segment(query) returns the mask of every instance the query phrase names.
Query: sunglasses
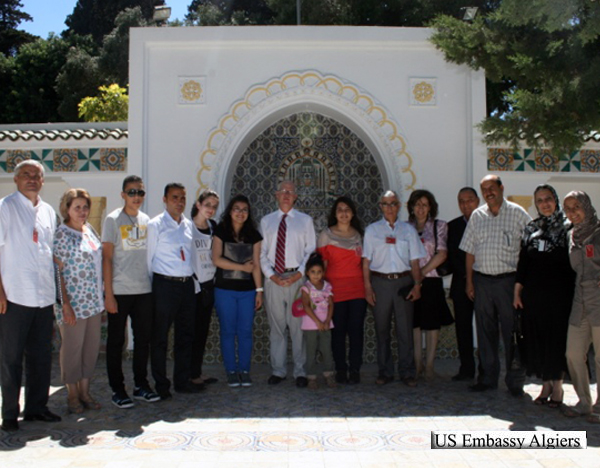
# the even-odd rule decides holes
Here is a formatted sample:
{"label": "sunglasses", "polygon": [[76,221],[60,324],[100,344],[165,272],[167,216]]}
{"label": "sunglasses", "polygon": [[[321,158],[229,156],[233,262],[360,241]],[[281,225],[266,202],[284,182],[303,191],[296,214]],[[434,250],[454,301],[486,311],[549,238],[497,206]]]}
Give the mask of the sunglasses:
{"label": "sunglasses", "polygon": [[144,197],[146,193],[144,190],[131,189],[126,192],[127,196],[131,197],[140,196],[140,197]]}

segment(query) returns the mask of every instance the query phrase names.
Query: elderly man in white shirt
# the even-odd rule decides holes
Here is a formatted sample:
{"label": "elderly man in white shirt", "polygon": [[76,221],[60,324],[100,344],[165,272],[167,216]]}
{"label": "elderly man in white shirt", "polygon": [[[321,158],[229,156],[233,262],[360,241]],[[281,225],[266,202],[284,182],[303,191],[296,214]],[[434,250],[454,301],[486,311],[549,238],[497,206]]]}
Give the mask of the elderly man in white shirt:
{"label": "elderly man in white shirt", "polygon": [[526,372],[521,367],[515,368],[511,363],[510,352],[512,335],[515,324],[515,310],[513,306],[513,297],[517,266],[523,230],[531,218],[523,208],[504,199],[504,187],[499,176],[487,175],[480,183],[481,193],[487,203],[472,212],[459,248],[466,252],[466,294],[474,302],[480,363],[483,373],[478,383],[469,387],[471,391],[480,392],[497,388],[500,369],[499,352],[498,348],[499,324],[505,352],[506,368],[505,383],[513,396],[522,396]]}
{"label": "elderly man in white shirt", "polygon": [[394,368],[390,346],[392,313],[395,317],[398,352],[398,371],[401,382],[410,387],[416,387],[416,369],[414,359],[413,326],[413,302],[420,298],[422,281],[418,259],[426,257],[424,248],[414,227],[399,220],[400,202],[396,193],[389,190],[382,196],[380,204],[384,218],[368,226],[365,232],[363,251],[363,272],[367,302],[373,307],[377,341],[377,359],[379,372],[376,382],[379,386],[394,381]]}
{"label": "elderly man in white shirt", "polygon": [[305,265],[310,255],[316,248],[316,237],[312,217],[293,209],[294,204],[298,196],[293,181],[283,181],[276,194],[279,209],[262,218],[260,227],[263,238],[261,249],[261,268],[265,278],[265,304],[270,326],[270,349],[272,373],[268,380],[268,384],[275,385],[285,379],[287,372],[287,343],[286,328],[288,328],[291,339],[294,365],[293,373],[297,387],[306,387],[308,383],[305,371],[306,354],[301,325],[301,317],[294,317],[291,312],[291,306],[302,283]]}
{"label": "elderly man in white shirt", "polygon": [[26,379],[24,421],[58,422],[62,419],[48,410],[47,405],[50,385],[53,318],[53,305],[56,299],[55,277],[52,248],[57,219],[56,213],[48,204],[42,201],[39,195],[44,181],[44,168],[38,161],[26,160],[16,166],[14,178],[18,190],[0,201],[0,375],[2,395],[2,430],[13,432],[19,429],[18,418],[20,410],[19,399],[22,376],[22,363],[25,355]]}
{"label": "elderly man in white shirt", "polygon": [[174,363],[173,382],[175,391],[179,393],[198,393],[204,386],[191,383],[191,353],[194,329],[195,311],[195,288],[193,279],[194,269],[192,250],[193,223],[183,215],[186,203],[186,192],[184,186],[178,183],[170,183],[165,188],[163,200],[166,208],[163,213],[149,221],[147,235],[147,249],[148,269],[152,276],[152,290],[155,303],[151,352],[151,367],[156,391],[162,400],[171,399],[170,382],[167,376],[166,364],[169,332],[170,327],[174,322]]}

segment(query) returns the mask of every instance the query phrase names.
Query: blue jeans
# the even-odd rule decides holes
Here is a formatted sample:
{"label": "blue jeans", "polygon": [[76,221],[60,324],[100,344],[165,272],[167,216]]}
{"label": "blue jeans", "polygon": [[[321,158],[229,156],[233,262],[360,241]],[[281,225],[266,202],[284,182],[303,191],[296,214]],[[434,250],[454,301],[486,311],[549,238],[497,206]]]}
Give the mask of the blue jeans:
{"label": "blue jeans", "polygon": [[[215,305],[220,324],[220,332],[221,348],[226,372],[249,372],[250,368],[253,345],[253,326],[256,291],[252,290],[248,291],[238,291],[215,288]],[[237,338],[237,360],[236,357],[236,336]]]}

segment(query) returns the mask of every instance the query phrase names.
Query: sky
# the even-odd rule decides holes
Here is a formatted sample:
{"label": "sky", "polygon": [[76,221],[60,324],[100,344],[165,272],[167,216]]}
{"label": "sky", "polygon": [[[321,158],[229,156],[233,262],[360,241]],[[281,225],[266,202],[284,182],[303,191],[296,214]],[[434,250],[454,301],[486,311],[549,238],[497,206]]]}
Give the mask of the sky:
{"label": "sky", "polygon": [[[67,16],[71,14],[78,0],[20,0],[22,6],[21,11],[25,12],[33,17],[33,21],[21,23],[18,29],[24,30],[35,35],[46,39],[49,33],[53,32],[58,35],[67,28],[64,23]],[[166,0],[166,4],[172,8],[171,16],[170,20],[177,19],[182,20],[187,12],[187,8],[192,0]]]}

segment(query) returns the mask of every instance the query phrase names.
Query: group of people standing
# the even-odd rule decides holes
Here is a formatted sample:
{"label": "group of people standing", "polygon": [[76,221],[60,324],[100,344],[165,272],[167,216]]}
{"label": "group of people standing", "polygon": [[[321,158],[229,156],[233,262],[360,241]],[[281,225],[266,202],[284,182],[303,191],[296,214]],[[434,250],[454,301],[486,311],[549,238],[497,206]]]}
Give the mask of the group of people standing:
{"label": "group of people standing", "polygon": [[[476,373],[471,333],[473,312],[476,320],[479,363],[477,381],[468,388],[473,392],[483,392],[497,388],[500,371],[498,339],[502,339],[506,369],[505,382],[512,396],[521,397],[526,375],[534,375],[543,381],[541,393],[533,402],[553,408],[560,408],[567,417],[586,416],[589,422],[600,423],[600,397],[592,402],[587,358],[590,345],[596,350],[595,367],[597,376],[600,369],[599,349],[600,253],[595,250],[600,238],[600,224],[588,195],[580,191],[569,192],[564,199],[564,212],[555,189],[547,184],[536,187],[533,198],[538,217],[532,220],[522,208],[504,198],[504,187],[499,176],[489,175],[481,180],[480,189],[485,202],[481,207],[475,190],[469,187],[461,189],[458,195],[459,207],[463,216],[449,222],[449,258],[454,270],[451,291],[455,311],[457,339],[461,363],[460,371],[452,380],[473,380]],[[563,380],[568,372],[579,400],[575,406],[563,405]]]}
{"label": "group of people standing", "polygon": [[[99,353],[101,312],[108,311],[106,362],[113,405],[130,409],[136,400],[150,403],[171,398],[171,381],[167,373],[168,333],[173,325],[173,390],[178,393],[198,393],[218,379],[202,374],[202,364],[214,306],[219,320],[221,349],[228,386],[251,387],[250,365],[252,353],[254,313],[265,306],[270,328],[271,386],[286,380],[288,335],[292,342],[293,376],[297,387],[318,388],[318,374],[321,370],[328,386],[360,383],[367,304],[372,305],[377,339],[378,386],[390,383],[395,375],[390,345],[393,315],[398,346],[397,374],[404,384],[414,388],[420,375],[432,380],[440,328],[453,322],[444,293],[442,277],[453,271],[452,290],[461,367],[453,381],[475,380],[472,323],[474,313],[477,326],[479,373],[470,390],[478,392],[496,388],[500,370],[497,337],[501,334],[506,355],[506,383],[513,396],[522,395],[526,372],[541,377],[544,383],[536,403],[565,409],[567,416],[585,415],[597,422],[600,404],[591,400],[586,360],[589,345],[600,346],[600,250],[600,225],[589,199],[583,192],[571,192],[565,199],[563,212],[553,187],[540,185],[533,196],[540,216],[533,221],[521,207],[504,199],[502,182],[498,176],[487,176],[481,181],[482,205],[474,188],[462,188],[457,196],[462,216],[448,223],[437,219],[438,205],[431,191],[415,190],[408,201],[409,222],[399,221],[400,199],[394,191],[384,192],[379,204],[383,217],[363,230],[353,199],[339,196],[331,208],[326,229],[317,237],[311,217],[293,208],[298,197],[293,181],[282,181],[275,194],[278,209],[255,223],[249,199],[242,194],[231,197],[218,223],[213,220],[221,199],[213,190],[205,190],[193,204],[190,218],[185,217],[186,190],[179,182],[166,185],[163,195],[165,211],[151,220],[141,209],[146,193],[142,179],[134,175],[124,179],[121,195],[125,204],[105,217],[101,238],[88,222],[92,199],[84,189],[68,189],[60,201],[61,221],[39,195],[45,177],[41,163],[26,159],[15,168],[16,192],[0,201],[0,373],[2,389],[2,429],[17,431],[23,355],[26,367],[25,420],[56,422],[62,418],[48,410],[53,316],[57,320],[62,340],[60,354],[61,377],[67,388],[67,409],[74,414],[101,408],[90,392],[90,383]],[[133,330],[133,400],[127,392],[122,369],[122,357],[128,316]],[[562,383],[567,367],[580,400],[575,407],[562,406]],[[524,343],[515,343],[516,317],[522,308]],[[303,304],[304,317],[291,312],[297,301]],[[156,389],[152,390],[147,374],[148,360]],[[426,352],[423,360],[423,331]]]}

